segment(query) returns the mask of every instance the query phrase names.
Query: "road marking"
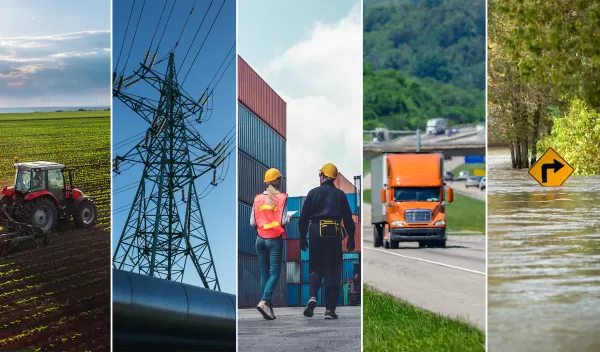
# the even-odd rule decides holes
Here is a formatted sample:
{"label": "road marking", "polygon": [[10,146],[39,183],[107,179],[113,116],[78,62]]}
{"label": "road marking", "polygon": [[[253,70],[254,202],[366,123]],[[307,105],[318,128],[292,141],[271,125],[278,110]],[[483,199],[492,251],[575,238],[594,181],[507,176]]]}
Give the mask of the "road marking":
{"label": "road marking", "polygon": [[366,247],[363,249],[366,249],[384,253],[408,259],[411,259],[419,261],[425,262],[436,265],[450,268],[459,270],[476,274],[486,276],[486,273],[484,272],[477,271],[464,268],[447,264],[441,263],[420,258],[403,255],[395,253],[380,249]]}

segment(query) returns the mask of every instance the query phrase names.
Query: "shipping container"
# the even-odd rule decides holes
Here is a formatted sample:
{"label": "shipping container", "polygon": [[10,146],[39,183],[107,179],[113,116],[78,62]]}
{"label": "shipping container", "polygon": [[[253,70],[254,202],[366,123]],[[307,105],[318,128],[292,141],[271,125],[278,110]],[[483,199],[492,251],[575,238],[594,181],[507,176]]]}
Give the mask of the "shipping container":
{"label": "shipping container", "polygon": [[297,239],[289,239],[287,240],[286,241],[286,260],[291,262],[296,261],[300,261],[300,252],[299,240]]}
{"label": "shipping container", "polygon": [[355,272],[355,264],[359,264],[358,260],[352,259],[350,260],[344,260],[343,263],[343,270],[342,281],[344,282],[352,279],[355,273],[360,275],[360,273],[359,272]]}
{"label": "shipping container", "polygon": [[[238,200],[249,205],[253,204],[255,196],[264,192],[266,188],[266,184],[264,182],[264,174],[269,168],[247,154],[238,150]],[[282,182],[282,192],[286,192],[286,180],[285,173]]]}
{"label": "shipping container", "polygon": [[360,260],[360,255],[359,253],[355,253],[351,252],[353,253],[345,253],[343,254],[343,258],[344,260],[348,259],[353,259]]}
{"label": "shipping container", "polygon": [[255,246],[257,234],[256,228],[250,225],[251,207],[240,203],[238,203],[238,252],[246,254],[254,255],[258,254],[256,252]]}
{"label": "shipping container", "polygon": [[[355,248],[353,252],[358,253],[362,252],[362,224],[360,223],[356,223],[355,221],[355,238],[354,236],[355,244]],[[342,242],[342,249],[345,254],[347,251],[347,238],[345,238]]]}
{"label": "shipping container", "polygon": [[238,113],[238,148],[269,168],[276,168],[284,175],[286,175],[286,141],[262,121],[243,106],[239,104]]}
{"label": "shipping container", "polygon": [[338,178],[334,181],[334,185],[345,193],[347,194],[356,193],[356,187],[354,186],[353,179],[352,180],[348,180],[342,173],[338,173]]}
{"label": "shipping container", "polygon": [[361,205],[359,204],[357,204],[357,194],[355,193],[351,193],[346,195],[351,211],[354,214],[359,206]]}
{"label": "shipping container", "polygon": [[270,126],[282,137],[286,139],[286,103],[239,55],[238,58],[238,100]]}
{"label": "shipping container", "polygon": [[296,284],[300,283],[301,276],[300,275],[300,263],[298,262],[287,262],[287,276],[286,274],[287,279],[286,280],[288,284]]}
{"label": "shipping container", "polygon": [[293,197],[289,197],[288,202],[288,211],[297,211],[298,213],[294,215],[299,217],[302,207],[304,201],[306,197],[302,196],[297,196]]}
{"label": "shipping container", "polygon": [[[286,226],[286,231],[287,239],[299,239],[298,217],[292,217],[289,222]],[[288,211],[290,211],[289,209],[288,207]]]}
{"label": "shipping container", "polygon": [[288,283],[287,286],[287,306],[294,307],[296,307],[301,306],[300,297],[300,289],[301,285],[297,284],[292,284]]}
{"label": "shipping container", "polygon": [[[239,308],[251,308],[256,306],[263,296],[260,292],[260,269],[257,256],[238,254],[238,304]],[[286,263],[281,263],[281,275],[278,281],[272,297],[272,302],[273,306],[281,307],[286,305],[286,291],[287,287],[286,280]]]}
{"label": "shipping container", "polygon": [[248,308],[256,306],[260,300],[262,295],[259,292],[259,286],[260,274],[257,257],[239,254],[238,257],[238,291],[237,295],[239,308]]}
{"label": "shipping container", "polygon": [[[309,259],[309,251],[308,247],[306,251],[301,251],[300,256],[300,260],[304,261],[308,261]],[[307,240],[308,243],[311,240]]]}
{"label": "shipping container", "polygon": [[309,277],[310,273],[309,268],[309,262],[307,261],[302,261],[301,264],[301,273],[302,283],[309,283]]}

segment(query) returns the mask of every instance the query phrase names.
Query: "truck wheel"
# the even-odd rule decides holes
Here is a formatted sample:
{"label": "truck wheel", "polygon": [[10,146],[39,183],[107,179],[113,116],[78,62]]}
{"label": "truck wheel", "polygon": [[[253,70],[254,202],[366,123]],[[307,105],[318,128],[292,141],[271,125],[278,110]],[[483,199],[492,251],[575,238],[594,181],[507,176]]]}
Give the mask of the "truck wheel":
{"label": "truck wheel", "polygon": [[75,221],[76,226],[83,228],[88,228],[93,227],[97,219],[97,208],[95,203],[91,200],[87,199],[82,202],[75,210],[73,217]]}
{"label": "truck wheel", "polygon": [[380,232],[375,224],[373,227],[373,237],[374,247],[377,248],[382,246],[383,239],[382,237],[381,230]]}
{"label": "truck wheel", "polygon": [[26,203],[24,209],[24,222],[29,224],[46,232],[52,231],[58,222],[57,217],[57,209],[55,204],[48,198],[39,198]]}
{"label": "truck wheel", "polygon": [[437,242],[437,247],[440,248],[446,248],[446,246],[447,240],[440,240],[438,241]]}
{"label": "truck wheel", "polygon": [[424,241],[419,241],[418,244],[419,244],[419,248],[426,248],[426,242]]}
{"label": "truck wheel", "polygon": [[399,243],[398,241],[394,241],[390,240],[390,248],[393,249],[398,249],[399,247]]}
{"label": "truck wheel", "polygon": [[390,241],[385,241],[385,245],[384,248],[389,249],[390,247]]}

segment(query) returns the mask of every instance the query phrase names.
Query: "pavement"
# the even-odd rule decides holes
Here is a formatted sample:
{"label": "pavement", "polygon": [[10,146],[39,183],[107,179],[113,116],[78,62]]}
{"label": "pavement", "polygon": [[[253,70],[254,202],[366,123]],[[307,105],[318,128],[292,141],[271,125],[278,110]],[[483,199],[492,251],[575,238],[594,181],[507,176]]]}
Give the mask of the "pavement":
{"label": "pavement", "polygon": [[265,320],[256,309],[238,309],[238,351],[291,351],[297,352],[306,351],[325,351],[329,352],[342,351],[361,351],[361,307],[337,307],[336,312],[340,318],[336,320],[324,320],[325,307],[317,307],[312,318],[303,317],[302,313],[304,308],[292,307],[290,308],[275,308],[276,320],[270,321]]}
{"label": "pavement", "polygon": [[[363,226],[363,282],[380,291],[389,293],[418,307],[453,318],[468,322],[485,330],[486,314],[486,247],[485,236],[481,235],[464,236],[454,235],[449,236],[446,248],[418,248],[418,243],[400,243],[400,249],[373,248],[372,226],[365,215]],[[370,214],[370,204],[364,204],[364,214]]]}

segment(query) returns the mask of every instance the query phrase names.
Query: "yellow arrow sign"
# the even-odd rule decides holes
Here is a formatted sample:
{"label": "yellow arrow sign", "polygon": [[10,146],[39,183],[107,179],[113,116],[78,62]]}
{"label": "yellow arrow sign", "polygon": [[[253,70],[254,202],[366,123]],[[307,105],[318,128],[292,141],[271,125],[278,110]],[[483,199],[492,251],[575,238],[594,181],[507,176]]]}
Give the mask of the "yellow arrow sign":
{"label": "yellow arrow sign", "polygon": [[529,170],[529,174],[542,186],[547,187],[553,187],[560,186],[570,177],[574,170],[553,148],[549,148]]}

